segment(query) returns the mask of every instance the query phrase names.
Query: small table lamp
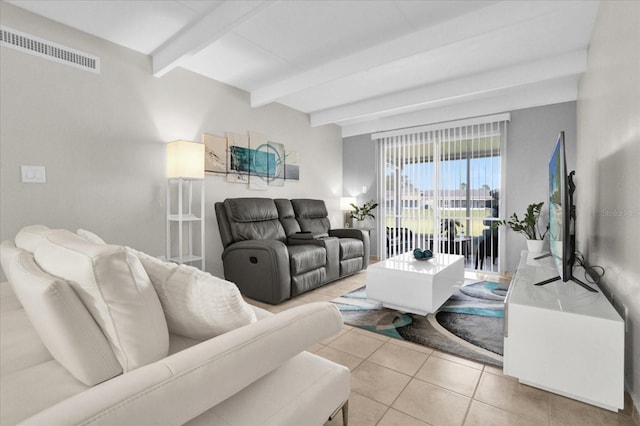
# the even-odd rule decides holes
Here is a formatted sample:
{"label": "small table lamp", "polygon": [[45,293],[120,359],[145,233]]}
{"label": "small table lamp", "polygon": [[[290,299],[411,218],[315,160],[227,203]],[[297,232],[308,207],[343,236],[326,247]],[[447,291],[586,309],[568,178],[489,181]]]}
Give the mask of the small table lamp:
{"label": "small table lamp", "polygon": [[[353,210],[353,208],[350,204],[355,204],[357,201],[355,197],[341,197],[340,200],[340,210],[346,212]],[[345,213],[344,219],[346,227],[349,227],[349,213]]]}

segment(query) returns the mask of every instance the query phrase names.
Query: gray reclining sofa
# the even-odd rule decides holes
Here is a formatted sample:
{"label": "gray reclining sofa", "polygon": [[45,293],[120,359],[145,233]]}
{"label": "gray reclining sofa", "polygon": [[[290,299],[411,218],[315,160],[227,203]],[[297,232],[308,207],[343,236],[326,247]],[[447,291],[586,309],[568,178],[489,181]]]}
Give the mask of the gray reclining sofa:
{"label": "gray reclining sofa", "polygon": [[222,256],[225,279],[236,283],[242,293],[251,298],[272,304],[276,304],[335,280],[367,268],[369,259],[369,236],[367,232],[359,229],[331,229],[325,204],[323,200],[301,199],[235,198],[215,203],[215,209],[222,242],[224,249]]}

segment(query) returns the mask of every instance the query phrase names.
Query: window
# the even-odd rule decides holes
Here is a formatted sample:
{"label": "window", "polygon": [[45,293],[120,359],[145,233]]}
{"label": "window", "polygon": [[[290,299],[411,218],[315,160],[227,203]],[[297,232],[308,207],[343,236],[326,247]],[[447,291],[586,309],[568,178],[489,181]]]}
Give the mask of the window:
{"label": "window", "polygon": [[[382,225],[390,229],[405,229],[411,231],[402,235],[411,235],[412,241],[402,246],[404,250],[417,247],[430,248],[436,252],[443,252],[464,254],[470,267],[476,267],[476,256],[479,261],[489,256],[490,262],[479,262],[485,269],[494,270],[494,261],[498,258],[497,231],[490,227],[497,218],[501,175],[502,150],[506,141],[507,122],[510,117],[506,114],[476,120],[383,133],[374,135],[379,144],[382,175],[380,179],[384,186],[380,192],[383,196],[385,209],[381,214]],[[390,256],[397,255],[393,247],[381,247],[380,253],[386,253]]]}

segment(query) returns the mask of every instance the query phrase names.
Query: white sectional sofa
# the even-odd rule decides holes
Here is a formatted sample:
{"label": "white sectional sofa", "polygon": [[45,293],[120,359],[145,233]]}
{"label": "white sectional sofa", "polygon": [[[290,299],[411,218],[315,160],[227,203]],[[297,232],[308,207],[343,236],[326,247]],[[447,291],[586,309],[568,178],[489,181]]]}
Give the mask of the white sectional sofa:
{"label": "white sectional sofa", "polygon": [[1,243],[2,267],[10,282],[0,283],[0,425],[22,424],[33,425],[242,425],[321,425],[342,409],[343,423],[348,424],[349,369],[305,351],[308,347],[341,331],[342,317],[331,303],[309,303],[274,315],[244,302],[235,285],[192,268],[163,262],[128,248],[105,244],[92,233],[51,230],[41,225],[24,228],[13,241]]}

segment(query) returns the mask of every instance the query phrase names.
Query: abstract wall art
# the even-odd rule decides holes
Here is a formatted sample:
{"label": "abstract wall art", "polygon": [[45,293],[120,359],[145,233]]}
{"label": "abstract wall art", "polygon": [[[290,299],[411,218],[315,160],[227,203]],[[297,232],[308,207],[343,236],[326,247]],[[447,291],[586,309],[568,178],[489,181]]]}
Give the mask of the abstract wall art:
{"label": "abstract wall art", "polygon": [[285,160],[285,179],[288,180],[298,181],[300,179],[300,175],[299,154],[297,151],[286,151]]}
{"label": "abstract wall art", "polygon": [[216,173],[227,173],[227,138],[204,133],[203,136],[203,142],[205,146],[205,172]]}
{"label": "abstract wall art", "polygon": [[265,146],[268,142],[268,138],[262,134],[254,132],[249,132],[250,147],[252,148],[250,158],[250,178],[249,185],[250,189],[259,190],[268,190],[268,183],[267,179],[270,174],[274,173],[269,167],[269,163],[273,163],[273,160],[270,161],[268,152],[263,152],[259,151],[260,147]]}
{"label": "abstract wall art", "polygon": [[272,173],[268,178],[268,186],[284,186],[285,176],[285,149],[283,144],[273,142],[269,141],[266,145],[261,146],[258,150],[268,154]]}
{"label": "abstract wall art", "polygon": [[248,153],[249,149],[249,140],[248,136],[237,133],[227,132],[227,182],[236,183],[249,183],[249,157]]}
{"label": "abstract wall art", "polygon": [[286,151],[283,144],[271,141],[266,135],[255,132],[250,132],[246,135],[227,131],[227,138],[209,134],[203,134],[203,142],[205,146],[205,172],[226,174],[226,182],[249,184],[249,188],[255,190],[267,190],[271,186],[284,186],[285,180],[298,181],[300,176],[299,154],[295,151]]}

